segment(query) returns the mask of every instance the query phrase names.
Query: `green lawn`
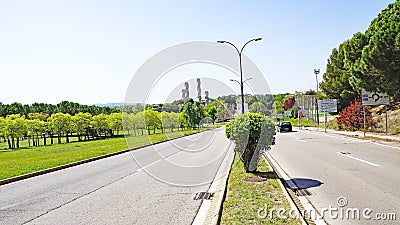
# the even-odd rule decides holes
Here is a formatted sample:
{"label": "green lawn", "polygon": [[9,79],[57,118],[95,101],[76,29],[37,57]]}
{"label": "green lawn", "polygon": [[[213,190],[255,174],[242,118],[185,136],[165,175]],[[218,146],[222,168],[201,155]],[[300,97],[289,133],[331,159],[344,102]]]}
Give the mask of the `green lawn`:
{"label": "green lawn", "polygon": [[[296,224],[300,225],[301,223],[299,219],[286,219],[277,217],[276,210],[271,219],[269,215],[265,218],[264,217],[266,211],[262,210],[260,214],[261,218],[259,218],[259,210],[267,208],[268,213],[273,207],[277,210],[281,208],[286,210],[290,210],[290,206],[282,190],[271,169],[267,165],[263,159],[256,173],[246,173],[244,169],[243,164],[237,154],[229,177],[227,194],[225,202],[223,204],[223,208],[221,220],[221,224]],[[251,177],[256,177],[258,176],[266,178],[266,180],[261,182],[245,182],[241,179]]]}
{"label": "green lawn", "polygon": [[[66,164],[94,157],[116,152],[128,149],[126,141],[124,137],[118,137],[116,138],[112,138],[97,140],[59,144],[55,144],[46,146],[32,147],[28,148],[26,141],[22,143],[23,148],[17,149],[6,149],[7,143],[1,143],[0,156],[0,180],[49,168]],[[133,148],[163,141],[170,139],[203,131],[204,129],[198,130],[185,130],[181,132],[174,132],[163,134],[159,134],[132,136],[128,138],[129,142],[129,148]]]}
{"label": "green lawn", "polygon": [[[313,121],[308,119],[309,118],[303,117],[301,119],[301,126],[308,127],[314,127],[316,124],[317,123]],[[288,119],[285,121],[290,121],[291,122],[293,126],[298,127],[299,120],[298,118],[294,119],[296,118],[286,118]]]}

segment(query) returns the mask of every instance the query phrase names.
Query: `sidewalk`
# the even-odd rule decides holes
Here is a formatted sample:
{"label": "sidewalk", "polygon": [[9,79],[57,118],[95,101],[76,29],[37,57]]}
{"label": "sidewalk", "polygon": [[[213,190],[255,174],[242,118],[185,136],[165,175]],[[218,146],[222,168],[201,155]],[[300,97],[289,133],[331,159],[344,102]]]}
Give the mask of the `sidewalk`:
{"label": "sidewalk", "polygon": [[[353,137],[359,138],[363,138],[383,141],[388,142],[396,142],[396,144],[400,144],[400,136],[398,135],[387,135],[383,133],[373,133],[369,132],[365,133],[365,138],[364,136],[364,132],[360,131],[341,131],[330,129],[326,129],[327,133],[343,135]],[[324,132],[324,128],[308,127],[303,127],[302,130],[307,130],[311,131]]]}

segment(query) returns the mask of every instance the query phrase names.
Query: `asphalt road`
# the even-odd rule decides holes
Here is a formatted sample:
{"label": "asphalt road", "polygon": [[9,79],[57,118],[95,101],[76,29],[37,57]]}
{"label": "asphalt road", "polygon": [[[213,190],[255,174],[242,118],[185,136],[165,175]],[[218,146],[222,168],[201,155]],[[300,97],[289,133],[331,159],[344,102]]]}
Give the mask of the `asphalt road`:
{"label": "asphalt road", "polygon": [[[312,193],[307,197],[320,213],[325,211],[324,218],[330,224],[400,224],[400,148],[387,146],[368,141],[336,135],[310,131],[294,130],[294,132],[278,133],[276,143],[270,152],[272,156],[295,183],[301,188],[306,188]],[[396,213],[396,220],[382,220],[379,218],[389,217],[388,213]],[[354,210],[359,210],[359,220],[357,216],[357,211],[350,212]]]}
{"label": "asphalt road", "polygon": [[227,151],[230,142],[224,137],[224,128],[209,131],[144,148],[127,153],[70,168],[24,180],[0,186],[0,224],[191,224],[202,201],[192,200],[196,193],[202,191],[207,191]]}

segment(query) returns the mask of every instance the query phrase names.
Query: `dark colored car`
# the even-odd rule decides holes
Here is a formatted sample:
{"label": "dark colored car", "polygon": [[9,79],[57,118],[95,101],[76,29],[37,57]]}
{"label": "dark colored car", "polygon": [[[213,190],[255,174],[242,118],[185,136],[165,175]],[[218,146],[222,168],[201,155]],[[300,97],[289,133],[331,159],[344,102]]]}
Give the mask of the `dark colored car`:
{"label": "dark colored car", "polygon": [[279,132],[285,131],[290,132],[292,131],[292,126],[291,122],[285,121],[281,122],[280,122],[278,126]]}

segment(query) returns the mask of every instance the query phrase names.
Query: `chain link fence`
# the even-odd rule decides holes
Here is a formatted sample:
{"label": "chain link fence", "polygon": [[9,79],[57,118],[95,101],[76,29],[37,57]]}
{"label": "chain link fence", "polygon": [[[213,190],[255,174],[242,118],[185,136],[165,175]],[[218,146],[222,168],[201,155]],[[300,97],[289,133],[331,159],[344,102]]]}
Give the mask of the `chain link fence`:
{"label": "chain link fence", "polygon": [[315,122],[317,117],[316,110],[316,96],[314,95],[308,95],[298,94],[294,97],[296,98],[295,108],[297,109],[295,113],[299,113],[299,110],[301,110],[300,113],[301,114],[308,119]]}

